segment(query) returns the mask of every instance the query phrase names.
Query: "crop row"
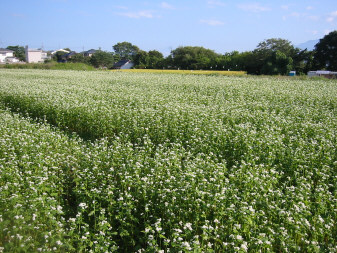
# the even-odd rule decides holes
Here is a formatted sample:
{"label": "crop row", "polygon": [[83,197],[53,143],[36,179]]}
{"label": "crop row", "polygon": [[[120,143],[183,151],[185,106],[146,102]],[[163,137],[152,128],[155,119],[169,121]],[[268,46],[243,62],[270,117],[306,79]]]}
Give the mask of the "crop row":
{"label": "crop row", "polygon": [[[34,71],[3,70],[1,77],[0,102],[11,110],[37,119],[40,123],[2,111],[0,146],[1,193],[0,246],[9,250],[22,245],[28,250],[47,249],[108,251],[165,250],[241,251],[333,251],[336,244],[337,183],[336,172],[336,90],[334,82],[302,81],[291,83],[287,80],[140,74]],[[74,132],[84,139],[68,135]]]}
{"label": "crop row", "polygon": [[199,70],[178,70],[162,69],[164,70],[156,69],[120,69],[118,70],[112,70],[113,72],[118,71],[116,72],[136,73],[146,73],[167,74],[185,74],[192,75],[215,75],[234,76],[245,76],[248,74],[244,71],[229,71]]}
{"label": "crop row", "polygon": [[1,218],[0,227],[2,236],[0,241],[7,252],[22,248],[31,251],[55,249],[69,251],[90,249],[98,251],[118,249],[122,251],[143,248],[156,250],[169,248],[175,250],[199,249],[216,251],[248,248],[253,251],[266,250],[286,250],[297,251],[301,248],[306,250],[331,249],[335,242],[336,202],[330,188],[336,185],[336,179],[328,167],[319,170],[305,171],[305,167],[296,172],[295,185],[290,183],[280,183],[283,173],[264,165],[243,164],[231,172],[222,164],[213,162],[211,157],[193,156],[178,144],[173,147],[160,146],[152,156],[154,146],[145,135],[143,146],[135,148],[132,144],[122,144],[117,140],[110,144],[104,139],[92,144],[84,143],[78,138],[71,138],[44,124],[36,124],[6,112],[2,112],[0,148],[2,158],[0,162],[1,174]]}

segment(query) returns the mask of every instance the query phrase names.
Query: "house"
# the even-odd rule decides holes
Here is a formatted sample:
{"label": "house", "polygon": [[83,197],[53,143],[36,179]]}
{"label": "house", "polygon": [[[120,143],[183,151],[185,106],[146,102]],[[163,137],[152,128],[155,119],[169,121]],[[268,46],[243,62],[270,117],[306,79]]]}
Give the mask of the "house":
{"label": "house", "polygon": [[337,78],[337,72],[323,70],[320,70],[316,71],[310,71],[306,74],[310,77],[312,77],[316,76],[330,78],[328,79],[333,79]]}
{"label": "house", "polygon": [[96,53],[97,50],[93,49],[90,49],[90,50],[83,52],[83,55],[87,57],[91,57],[92,55]]}
{"label": "house", "polygon": [[19,62],[19,58],[18,60],[15,56],[14,58],[14,51],[8,49],[0,48],[0,63],[14,63]]}
{"label": "house", "polygon": [[52,55],[56,54],[58,52],[70,53],[70,51],[63,49],[57,49],[59,50],[52,51],[51,54]]}
{"label": "house", "polygon": [[72,51],[66,54],[62,55],[62,62],[66,62],[70,59],[75,55],[78,54],[74,51]]}
{"label": "house", "polygon": [[134,65],[134,63],[129,60],[122,60],[118,61],[118,62],[114,64],[113,68],[116,69],[131,69]]}
{"label": "house", "polygon": [[50,60],[51,58],[52,57],[48,56],[47,52],[46,52],[41,49],[29,49],[27,45],[25,48],[26,62],[29,63],[42,63],[46,60]]}

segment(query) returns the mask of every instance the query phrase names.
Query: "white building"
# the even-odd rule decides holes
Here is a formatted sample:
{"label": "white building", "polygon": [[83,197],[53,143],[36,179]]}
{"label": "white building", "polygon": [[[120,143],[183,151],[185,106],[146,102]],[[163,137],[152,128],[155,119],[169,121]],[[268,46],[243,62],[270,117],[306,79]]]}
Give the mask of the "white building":
{"label": "white building", "polygon": [[51,59],[47,54],[47,52],[45,52],[41,49],[29,49],[27,45],[25,48],[26,63],[42,63],[46,60]]}
{"label": "white building", "polygon": [[113,68],[118,69],[131,69],[134,65],[134,63],[129,60],[120,60],[120,61],[114,64]]}
{"label": "white building", "polygon": [[317,70],[319,71],[310,71],[306,74],[310,77],[318,76],[322,77],[331,78],[337,78],[337,72],[331,71],[321,70]]}
{"label": "white building", "polygon": [[14,51],[8,49],[0,48],[0,63],[6,63],[9,59],[7,58],[14,58]]}
{"label": "white building", "polygon": [[7,57],[6,59],[6,63],[19,63],[20,61],[18,58],[14,57]]}

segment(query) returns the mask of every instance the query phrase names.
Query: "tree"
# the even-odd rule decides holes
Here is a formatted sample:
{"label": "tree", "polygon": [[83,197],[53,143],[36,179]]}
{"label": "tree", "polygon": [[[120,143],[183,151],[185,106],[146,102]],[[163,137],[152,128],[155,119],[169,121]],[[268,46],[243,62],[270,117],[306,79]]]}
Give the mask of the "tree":
{"label": "tree", "polygon": [[14,56],[20,60],[21,61],[25,61],[26,59],[25,55],[25,51],[24,47],[18,45],[16,46],[8,46],[7,49],[14,51]]}
{"label": "tree", "polygon": [[287,40],[279,38],[272,38],[270,39],[265,40],[262,42],[260,42],[255,50],[262,53],[268,54],[269,57],[270,55],[270,54],[275,52],[278,51],[283,53],[287,56],[291,56],[290,57],[295,53],[295,49],[291,42]]}
{"label": "tree", "polygon": [[337,31],[333,31],[326,35],[316,44],[314,52],[314,59],[316,64],[318,68],[324,68],[328,70],[337,70]]}
{"label": "tree", "polygon": [[97,68],[112,68],[112,67],[114,63],[114,57],[111,53],[98,50],[97,52],[92,55],[89,61],[91,65],[92,65]]}
{"label": "tree", "polygon": [[[278,38],[271,38],[259,43],[257,47],[253,52],[253,58],[255,62],[255,68],[251,68],[255,73],[256,74],[266,73],[266,70],[271,70],[270,64],[277,58],[282,56],[279,53],[281,53],[288,57],[292,58],[296,53],[296,49],[295,48],[291,43],[290,41],[284,39]],[[279,52],[277,56],[275,52]],[[268,64],[268,66],[264,65]],[[274,71],[270,72],[274,73]]]}
{"label": "tree", "polygon": [[[67,55],[67,52],[61,51],[57,51],[53,56],[52,58],[54,58],[52,59],[58,62],[62,62],[64,61],[63,57],[66,53]],[[69,52],[70,52],[72,51],[68,48],[64,48],[63,50],[65,50]]]}
{"label": "tree", "polygon": [[219,56],[215,52],[209,49],[206,49],[202,47],[196,47],[188,46],[186,47],[179,47],[172,51],[171,54],[172,61],[173,65],[177,68],[186,69],[209,69],[214,66],[215,68],[216,62],[216,58]]}
{"label": "tree", "polygon": [[277,51],[273,53],[270,57],[268,57],[266,62],[261,70],[262,75],[263,74],[272,75],[287,75],[292,68],[293,61],[292,58],[287,56],[286,54],[282,52],[277,50]]}
{"label": "tree", "polygon": [[68,59],[69,62],[78,63],[82,63],[89,64],[90,57],[89,59],[89,57],[85,57],[83,54],[79,53],[72,56],[72,57]]}
{"label": "tree", "polygon": [[136,68],[147,68],[149,64],[149,56],[147,52],[142,50],[139,50],[135,56],[134,59],[134,63]]}
{"label": "tree", "polygon": [[164,58],[162,53],[156,50],[150,50],[148,53],[149,58],[148,67],[148,68],[152,68],[156,69],[164,67],[163,66],[163,64]]}
{"label": "tree", "polygon": [[297,49],[298,51],[296,55],[294,56],[293,57],[293,68],[297,73],[302,74],[306,74],[306,73],[314,68],[314,51],[309,51],[306,49],[303,50]]}
{"label": "tree", "polygon": [[132,44],[129,42],[122,42],[115,44],[113,47],[114,50],[116,55],[118,55],[120,58],[125,59],[133,60],[134,56],[137,54],[140,49],[136,46]]}

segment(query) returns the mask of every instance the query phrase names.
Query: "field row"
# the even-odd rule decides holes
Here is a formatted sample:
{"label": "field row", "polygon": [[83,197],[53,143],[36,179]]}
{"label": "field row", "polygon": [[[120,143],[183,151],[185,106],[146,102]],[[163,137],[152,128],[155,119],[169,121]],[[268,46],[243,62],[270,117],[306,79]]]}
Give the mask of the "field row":
{"label": "field row", "polygon": [[98,251],[118,249],[130,251],[141,248],[186,250],[197,249],[220,251],[241,248],[254,251],[287,249],[296,251],[300,247],[307,250],[327,249],[335,244],[336,201],[335,196],[336,177],[329,167],[308,170],[308,166],[301,166],[286,183],[283,179],[286,172],[260,164],[242,164],[234,170],[227,169],[225,164],[213,162],[211,158],[203,155],[193,156],[180,145],[156,148],[154,153],[154,146],[148,138],[144,136],[144,145],[135,149],[132,144],[122,144],[117,140],[112,143],[102,140],[92,144],[84,143],[78,138],[70,138],[47,125],[33,123],[7,112],[2,112],[0,150],[3,158],[0,162],[1,175],[0,207],[2,216],[0,221],[1,242],[6,251],[25,249],[29,251],[54,249],[70,251],[94,249]]}
{"label": "field row", "polygon": [[148,73],[163,74],[182,74],[187,75],[185,74],[192,75],[213,75],[234,76],[245,76],[248,74],[244,71],[227,71],[207,70],[178,70],[162,69],[164,70],[158,69],[120,69],[118,70],[111,70],[114,72],[135,73],[145,73],[150,74]]}
{"label": "field row", "polygon": [[111,251],[130,252],[142,249],[150,251],[168,250],[172,252],[193,250],[214,251],[336,251],[337,176],[336,117],[337,91],[335,82],[287,80],[228,77],[112,73],[102,72],[37,71],[1,70],[0,83],[0,103],[11,110],[1,111],[0,159],[0,246],[9,251],[20,248],[29,251],[56,249],[67,251]]}

